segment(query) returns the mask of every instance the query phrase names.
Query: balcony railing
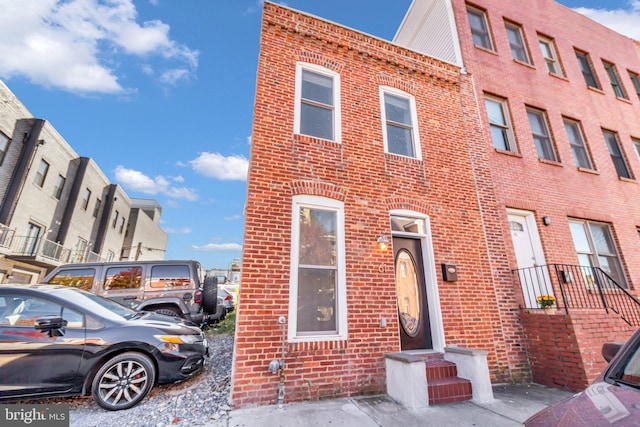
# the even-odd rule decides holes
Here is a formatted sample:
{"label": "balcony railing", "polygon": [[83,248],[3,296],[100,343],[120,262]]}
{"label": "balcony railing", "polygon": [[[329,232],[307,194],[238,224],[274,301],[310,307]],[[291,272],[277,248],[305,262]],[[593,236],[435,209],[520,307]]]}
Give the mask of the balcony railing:
{"label": "balcony railing", "polygon": [[[49,240],[31,236],[13,236],[10,248],[12,254],[29,257],[34,257],[39,256],[56,262],[63,263],[98,262],[103,260],[97,253],[87,250],[78,251],[67,248],[58,243]],[[0,228],[0,240],[2,237],[2,231]]]}
{"label": "balcony railing", "polygon": [[15,230],[10,228],[3,224],[0,224],[0,247],[6,248],[10,248],[13,237],[15,233]]}
{"label": "balcony railing", "polygon": [[569,314],[571,309],[586,308],[600,308],[617,314],[627,323],[632,326],[640,326],[640,302],[615,280],[600,268],[595,267],[558,264],[546,265],[514,270],[512,272],[515,281],[520,284],[522,290],[526,308],[539,308],[537,297],[544,295],[555,295],[557,308]]}

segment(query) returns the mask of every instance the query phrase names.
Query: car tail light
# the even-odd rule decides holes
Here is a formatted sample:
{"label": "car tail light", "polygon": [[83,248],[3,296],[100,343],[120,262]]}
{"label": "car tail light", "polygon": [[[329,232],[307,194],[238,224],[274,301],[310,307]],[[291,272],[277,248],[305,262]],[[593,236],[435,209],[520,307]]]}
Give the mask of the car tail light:
{"label": "car tail light", "polygon": [[202,301],[202,291],[197,291],[195,292],[194,301],[195,303],[200,304]]}
{"label": "car tail light", "polygon": [[231,300],[232,298],[232,296],[230,295],[228,295],[223,299],[227,300]]}

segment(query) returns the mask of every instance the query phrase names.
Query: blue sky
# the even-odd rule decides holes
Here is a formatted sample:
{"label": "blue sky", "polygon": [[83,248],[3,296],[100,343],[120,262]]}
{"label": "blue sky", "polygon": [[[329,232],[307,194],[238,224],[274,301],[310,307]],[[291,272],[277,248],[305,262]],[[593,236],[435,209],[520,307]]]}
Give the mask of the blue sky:
{"label": "blue sky", "polygon": [[[155,198],[163,207],[161,227],[170,235],[166,258],[197,259],[207,268],[227,268],[233,259],[241,257],[243,233],[243,208],[246,195],[246,173],[249,153],[262,1],[249,0],[0,0],[0,77],[35,116],[49,121],[80,156],[92,157],[112,182],[120,184],[130,197]],[[412,0],[288,0],[282,4],[391,41]],[[629,36],[640,39],[640,0],[626,1],[565,0],[560,2]]]}

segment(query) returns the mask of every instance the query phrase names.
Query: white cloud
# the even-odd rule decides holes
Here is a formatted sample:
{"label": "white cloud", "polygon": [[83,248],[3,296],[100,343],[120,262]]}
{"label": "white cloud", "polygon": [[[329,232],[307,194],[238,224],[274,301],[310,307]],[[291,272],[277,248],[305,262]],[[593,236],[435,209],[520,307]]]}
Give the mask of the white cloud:
{"label": "white cloud", "polygon": [[226,157],[218,153],[213,153],[205,152],[200,154],[197,158],[188,162],[196,172],[207,177],[223,180],[239,180],[244,181],[247,179],[248,161],[245,157],[238,155],[234,155]]}
{"label": "white cloud", "polygon": [[135,191],[151,195],[162,194],[170,198],[190,201],[194,201],[198,199],[198,195],[196,194],[195,190],[184,187],[177,187],[171,186],[169,179],[159,175],[154,178],[151,178],[139,171],[123,167],[119,165],[114,171],[115,176],[115,180],[128,190]]}
{"label": "white cloud", "polygon": [[[134,90],[123,87],[118,74],[118,64],[130,57],[146,61],[139,66],[145,75],[161,75],[161,83],[172,84],[187,77],[197,68],[199,52],[173,41],[169,36],[170,27],[158,20],[137,23],[137,11],[132,0],[0,0],[0,76],[4,78],[24,77],[33,83],[77,93],[126,93]],[[153,57],[161,59],[167,63],[148,64]],[[166,66],[167,70],[154,73],[154,68]],[[111,58],[109,62],[104,59],[107,55]]]}
{"label": "white cloud", "polygon": [[201,245],[194,245],[190,246],[191,250],[206,252],[214,252],[235,251],[242,251],[242,245],[235,243],[219,243],[221,244],[213,243],[208,244],[200,246]]}
{"label": "white cloud", "polygon": [[191,234],[192,230],[192,229],[188,227],[184,227],[179,229],[175,229],[170,227],[166,228],[163,228],[164,231],[169,234]]}
{"label": "white cloud", "polygon": [[239,215],[231,215],[233,216],[225,217],[224,220],[227,221],[235,221],[240,219],[242,217]]}
{"label": "white cloud", "polygon": [[599,8],[597,9],[580,7],[572,9],[584,15],[597,22],[612,29],[617,32],[623,34],[636,40],[640,40],[640,0],[629,0],[626,8],[612,9]]}

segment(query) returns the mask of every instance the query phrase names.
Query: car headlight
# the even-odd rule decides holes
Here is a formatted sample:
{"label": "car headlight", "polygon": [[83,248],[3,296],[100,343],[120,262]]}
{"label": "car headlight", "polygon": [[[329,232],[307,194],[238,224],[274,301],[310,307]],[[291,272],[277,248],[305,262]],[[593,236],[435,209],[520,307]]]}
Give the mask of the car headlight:
{"label": "car headlight", "polygon": [[193,344],[201,341],[200,337],[196,335],[154,335],[155,338],[162,342],[173,344]]}

